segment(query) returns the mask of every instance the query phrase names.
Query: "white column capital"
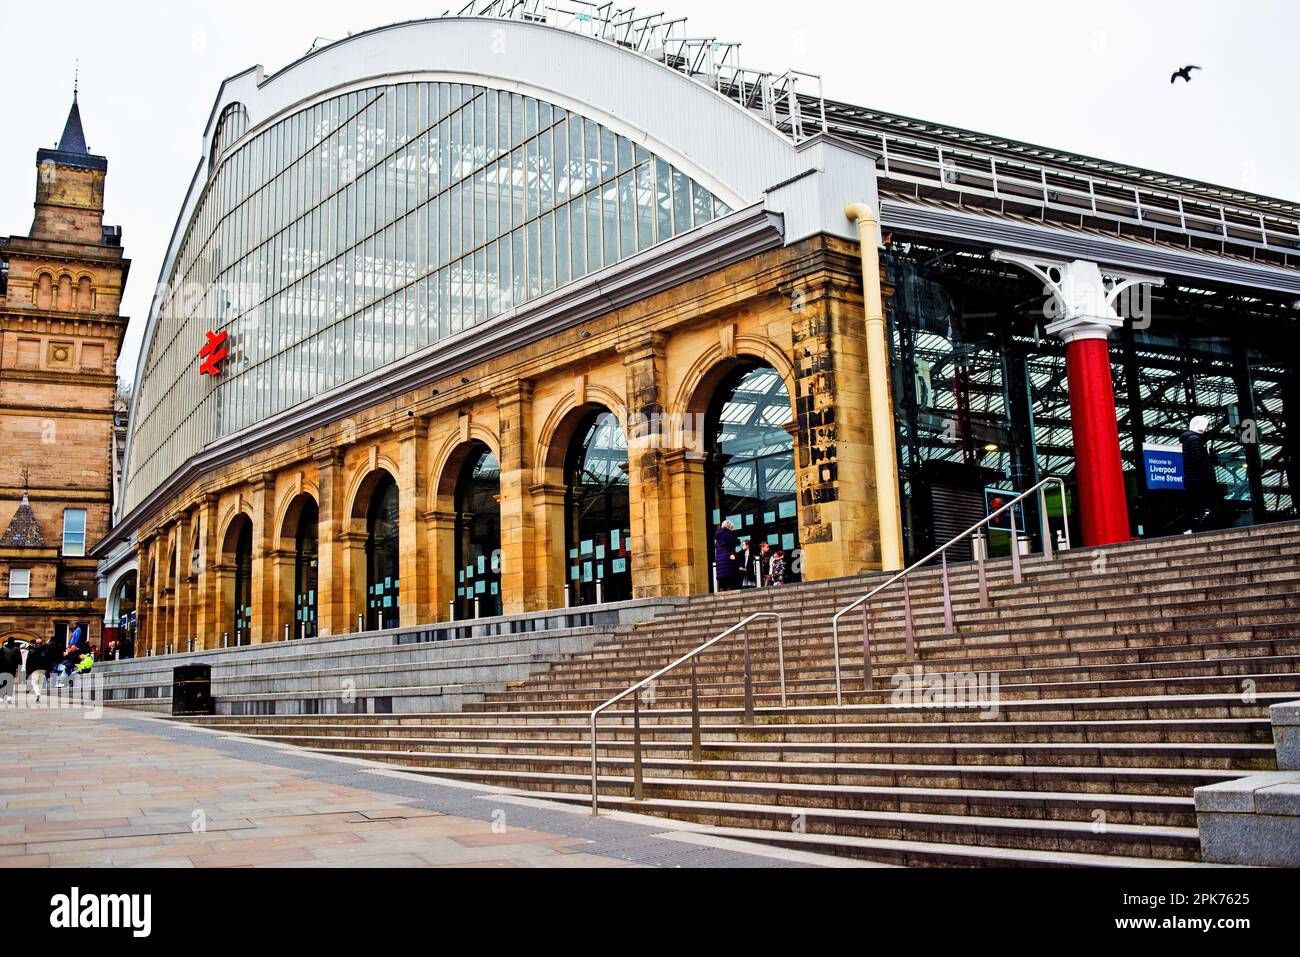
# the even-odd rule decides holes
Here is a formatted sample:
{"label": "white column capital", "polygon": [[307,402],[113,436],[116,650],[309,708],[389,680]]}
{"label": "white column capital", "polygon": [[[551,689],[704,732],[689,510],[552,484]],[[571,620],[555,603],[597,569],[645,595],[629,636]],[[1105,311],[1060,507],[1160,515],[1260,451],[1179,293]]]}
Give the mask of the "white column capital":
{"label": "white column capital", "polygon": [[1041,280],[1049,297],[1047,333],[1068,343],[1088,339],[1107,339],[1112,330],[1123,327],[1124,321],[1115,307],[1121,295],[1132,288],[1144,285],[1156,287],[1165,285],[1163,278],[1104,270],[1095,262],[1084,260],[1065,261],[1031,254],[1007,253],[997,249],[992,255],[993,261],[1016,264]]}

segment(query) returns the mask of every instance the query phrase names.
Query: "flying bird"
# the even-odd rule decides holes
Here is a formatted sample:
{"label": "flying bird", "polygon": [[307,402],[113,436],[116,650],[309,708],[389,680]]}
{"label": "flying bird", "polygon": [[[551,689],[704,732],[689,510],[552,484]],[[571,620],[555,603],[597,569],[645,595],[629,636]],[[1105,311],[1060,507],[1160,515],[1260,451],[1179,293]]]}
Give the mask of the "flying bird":
{"label": "flying bird", "polygon": [[1192,80],[1191,71],[1202,69],[1198,66],[1192,65],[1188,65],[1176,71],[1171,77],[1171,84],[1176,83],[1177,79],[1181,78],[1188,82]]}

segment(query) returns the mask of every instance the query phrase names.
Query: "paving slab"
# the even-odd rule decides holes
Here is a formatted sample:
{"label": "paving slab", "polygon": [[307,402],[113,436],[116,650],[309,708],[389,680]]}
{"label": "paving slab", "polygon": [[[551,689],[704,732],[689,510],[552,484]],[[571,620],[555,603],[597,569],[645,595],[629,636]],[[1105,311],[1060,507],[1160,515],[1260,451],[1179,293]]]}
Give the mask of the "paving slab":
{"label": "paving slab", "polygon": [[302,754],[285,746],[249,740],[161,718],[108,710],[91,722],[79,711],[0,709],[0,764],[7,770],[0,782],[0,867],[206,867],[421,867],[556,868],[845,866],[843,861],[755,846],[752,850],[733,842],[630,819],[592,818],[546,802],[519,803],[507,791],[433,780],[350,759]]}

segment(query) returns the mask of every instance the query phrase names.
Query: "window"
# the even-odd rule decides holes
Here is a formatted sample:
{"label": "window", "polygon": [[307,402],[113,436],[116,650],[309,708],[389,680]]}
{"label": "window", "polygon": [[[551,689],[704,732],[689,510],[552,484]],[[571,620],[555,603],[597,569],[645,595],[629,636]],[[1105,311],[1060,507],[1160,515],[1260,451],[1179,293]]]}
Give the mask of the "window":
{"label": "window", "polygon": [[31,570],[15,568],[10,570],[9,587],[9,599],[26,599],[30,597]]}
{"label": "window", "polygon": [[64,557],[83,557],[86,553],[86,511],[79,509],[69,509],[64,511],[63,553]]}

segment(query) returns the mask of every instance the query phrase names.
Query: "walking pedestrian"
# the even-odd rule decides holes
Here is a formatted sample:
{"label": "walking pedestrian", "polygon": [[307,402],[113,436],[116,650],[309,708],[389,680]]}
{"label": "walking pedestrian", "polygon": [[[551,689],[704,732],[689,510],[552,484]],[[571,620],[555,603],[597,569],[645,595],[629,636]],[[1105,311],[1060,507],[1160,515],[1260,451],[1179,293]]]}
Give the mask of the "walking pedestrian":
{"label": "walking pedestrian", "polygon": [[1218,497],[1218,489],[1213,456],[1206,442],[1205,436],[1211,426],[1207,417],[1199,416],[1191,421],[1189,430],[1182,435],[1184,466],[1184,483],[1189,509],[1189,526],[1184,534],[1192,534],[1206,529],[1213,515]]}
{"label": "walking pedestrian", "polygon": [[3,697],[3,704],[13,703],[17,681],[17,676],[22,664],[22,652],[14,638],[8,638],[0,648],[0,693]]}
{"label": "walking pedestrian", "polygon": [[39,702],[47,681],[49,669],[53,666],[51,646],[47,642],[37,641],[29,647],[27,656],[26,669],[29,686],[36,701]]}

